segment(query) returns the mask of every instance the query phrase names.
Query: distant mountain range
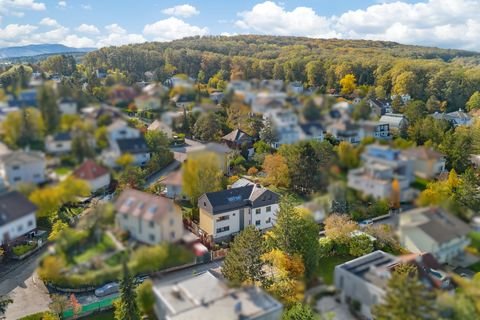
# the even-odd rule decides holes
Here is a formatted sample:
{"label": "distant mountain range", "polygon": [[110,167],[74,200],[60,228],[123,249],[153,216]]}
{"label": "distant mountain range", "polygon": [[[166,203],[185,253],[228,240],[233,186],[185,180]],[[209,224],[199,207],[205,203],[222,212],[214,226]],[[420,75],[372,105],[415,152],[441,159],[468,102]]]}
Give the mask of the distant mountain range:
{"label": "distant mountain range", "polygon": [[59,44],[39,44],[37,45],[30,45],[14,47],[10,47],[0,48],[0,59],[4,59],[22,57],[30,57],[42,55],[61,54],[68,53],[72,53],[89,52],[97,49],[94,48],[75,48],[66,46]]}

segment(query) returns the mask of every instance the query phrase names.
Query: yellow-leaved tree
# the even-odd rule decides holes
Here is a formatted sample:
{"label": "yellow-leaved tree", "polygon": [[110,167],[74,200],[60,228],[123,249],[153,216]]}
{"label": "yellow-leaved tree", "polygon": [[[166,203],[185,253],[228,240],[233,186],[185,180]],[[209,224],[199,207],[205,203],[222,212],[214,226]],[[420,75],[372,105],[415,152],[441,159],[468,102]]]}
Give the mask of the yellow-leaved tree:
{"label": "yellow-leaved tree", "polygon": [[340,81],[340,85],[342,86],[341,93],[344,94],[351,94],[356,88],[356,78],[354,74],[346,74]]}
{"label": "yellow-leaved tree", "polygon": [[193,205],[197,207],[197,199],[203,194],[208,192],[219,191],[222,187],[222,180],[223,174],[220,161],[216,154],[208,152],[196,155],[194,158],[189,159],[183,163],[182,170],[183,191],[190,199]]}
{"label": "yellow-leaved tree", "polygon": [[263,164],[263,168],[266,174],[266,179],[265,179],[267,183],[272,184],[278,187],[288,187],[290,183],[288,168],[287,163],[284,157],[279,154],[275,154],[273,155],[267,155],[264,160]]}

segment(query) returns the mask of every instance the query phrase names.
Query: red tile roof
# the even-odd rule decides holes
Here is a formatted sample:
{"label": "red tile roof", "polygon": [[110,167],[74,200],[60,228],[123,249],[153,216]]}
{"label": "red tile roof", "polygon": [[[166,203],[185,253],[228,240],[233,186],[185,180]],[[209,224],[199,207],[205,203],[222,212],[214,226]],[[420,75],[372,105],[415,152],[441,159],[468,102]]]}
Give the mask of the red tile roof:
{"label": "red tile roof", "polygon": [[93,180],[98,178],[104,175],[109,173],[108,169],[98,164],[94,161],[89,159],[85,161],[73,172],[73,176],[80,179],[87,180]]}

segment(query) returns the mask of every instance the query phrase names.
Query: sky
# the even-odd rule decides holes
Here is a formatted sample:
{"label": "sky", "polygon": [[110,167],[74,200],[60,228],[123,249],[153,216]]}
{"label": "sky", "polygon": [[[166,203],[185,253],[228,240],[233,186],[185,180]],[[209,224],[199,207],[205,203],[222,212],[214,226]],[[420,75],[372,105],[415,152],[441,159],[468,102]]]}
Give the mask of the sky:
{"label": "sky", "polygon": [[201,35],[220,35],[257,34],[303,36],[315,38],[364,39],[396,41],[400,43],[480,51],[480,0],[336,0],[295,0],[273,1],[251,0],[103,0],[0,0],[0,47],[45,43],[59,43],[73,47],[99,47],[149,41],[168,41],[188,36]]}

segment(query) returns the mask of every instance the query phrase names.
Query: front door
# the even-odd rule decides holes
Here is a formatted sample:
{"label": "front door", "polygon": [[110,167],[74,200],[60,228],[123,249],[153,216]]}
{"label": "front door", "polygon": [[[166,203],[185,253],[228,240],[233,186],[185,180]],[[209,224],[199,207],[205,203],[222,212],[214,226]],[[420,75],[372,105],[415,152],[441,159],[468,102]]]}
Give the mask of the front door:
{"label": "front door", "polygon": [[240,231],[244,229],[244,209],[240,209],[239,213],[240,217]]}

